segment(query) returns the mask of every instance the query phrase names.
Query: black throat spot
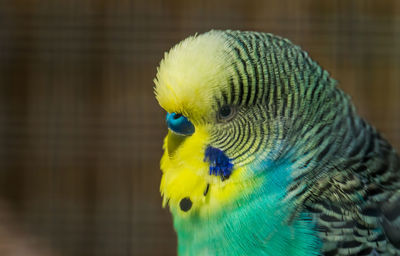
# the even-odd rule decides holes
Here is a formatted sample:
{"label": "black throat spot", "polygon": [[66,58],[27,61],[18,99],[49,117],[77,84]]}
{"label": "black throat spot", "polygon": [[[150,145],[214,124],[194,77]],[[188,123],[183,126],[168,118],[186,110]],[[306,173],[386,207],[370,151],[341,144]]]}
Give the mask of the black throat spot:
{"label": "black throat spot", "polygon": [[189,197],[186,197],[181,200],[179,205],[182,211],[186,212],[190,210],[192,206],[192,202]]}

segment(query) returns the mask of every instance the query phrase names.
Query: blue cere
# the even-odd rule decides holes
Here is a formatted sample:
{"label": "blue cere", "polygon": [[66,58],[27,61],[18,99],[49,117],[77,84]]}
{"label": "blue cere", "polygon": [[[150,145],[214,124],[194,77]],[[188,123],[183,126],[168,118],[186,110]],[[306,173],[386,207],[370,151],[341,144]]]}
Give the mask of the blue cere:
{"label": "blue cere", "polygon": [[172,113],[167,113],[166,120],[169,129],[175,133],[178,134],[188,136],[188,135],[192,135],[194,133],[195,129],[194,125],[184,116],[182,114]]}
{"label": "blue cere", "polygon": [[219,149],[215,148],[211,146],[208,146],[205,151],[205,156],[204,160],[205,162],[209,162],[210,165],[209,170],[209,174],[212,175],[221,176],[221,180],[223,181],[229,178],[232,172],[233,168],[233,164],[232,164],[230,159],[224,154],[224,152]]}

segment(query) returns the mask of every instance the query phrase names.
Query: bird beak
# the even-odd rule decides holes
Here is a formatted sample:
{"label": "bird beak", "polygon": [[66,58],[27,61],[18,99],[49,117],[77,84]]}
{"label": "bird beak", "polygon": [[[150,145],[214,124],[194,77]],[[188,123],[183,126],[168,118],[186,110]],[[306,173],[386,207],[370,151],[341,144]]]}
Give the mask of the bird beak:
{"label": "bird beak", "polygon": [[168,154],[170,158],[172,157],[174,153],[184,141],[187,137],[188,136],[183,136],[175,133],[170,130],[168,132],[167,146]]}
{"label": "bird beak", "polygon": [[168,127],[169,131],[168,132],[168,147],[167,145],[168,153],[169,157],[172,157],[177,148],[183,143],[186,138],[194,133],[195,129],[194,125],[184,116],[182,114],[172,113],[167,113],[166,120]]}

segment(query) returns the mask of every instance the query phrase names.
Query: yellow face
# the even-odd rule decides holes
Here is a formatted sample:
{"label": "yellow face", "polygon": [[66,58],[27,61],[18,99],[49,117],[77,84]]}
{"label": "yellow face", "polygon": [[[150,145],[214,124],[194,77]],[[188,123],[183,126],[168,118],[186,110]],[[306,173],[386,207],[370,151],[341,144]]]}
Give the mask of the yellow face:
{"label": "yellow face", "polygon": [[[245,190],[244,184],[240,182],[242,173],[240,168],[233,171],[229,179],[222,181],[220,177],[209,174],[209,164],[204,161],[204,152],[209,140],[209,136],[206,129],[197,126],[195,133],[183,139],[169,131],[164,143],[164,154],[161,161],[161,167],[163,174],[160,189],[164,197],[163,202],[164,206],[169,200],[169,205],[177,212],[185,216],[195,212],[202,216],[209,214],[211,212],[216,212],[223,207],[238,195],[241,191]],[[189,211],[182,210],[180,205],[183,198],[190,198],[192,204]],[[178,143],[177,147],[171,155],[169,151],[170,144]]]}
{"label": "yellow face", "polygon": [[230,69],[228,55],[224,54],[225,46],[224,40],[217,34],[211,32],[197,37],[190,37],[175,47],[167,54],[161,63],[157,73],[155,93],[160,105],[169,113],[179,113],[186,117],[194,127],[194,132],[188,136],[180,135],[170,129],[164,143],[164,154],[161,161],[161,169],[163,173],[160,189],[164,198],[163,205],[169,204],[172,210],[183,217],[196,213],[202,216],[216,212],[250,187],[243,182],[244,168],[235,166],[229,179],[223,180],[218,176],[210,175],[210,165],[205,159],[205,150],[210,143],[212,130],[216,117],[216,110],[215,98],[221,96],[227,85],[228,74]]}

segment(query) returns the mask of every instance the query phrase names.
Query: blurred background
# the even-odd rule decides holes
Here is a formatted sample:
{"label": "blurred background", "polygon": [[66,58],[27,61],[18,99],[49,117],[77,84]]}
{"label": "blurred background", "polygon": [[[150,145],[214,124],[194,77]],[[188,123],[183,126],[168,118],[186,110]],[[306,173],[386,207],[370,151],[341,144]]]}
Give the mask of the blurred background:
{"label": "blurred background", "polygon": [[396,148],[400,149],[400,1],[292,1],[288,0],[272,1],[161,1],[108,1],[92,0],[56,1],[52,0],[8,1],[0,0],[0,255],[71,255],[75,256],[92,255],[176,255],[176,239],[168,209],[162,209],[159,191],[161,146],[165,134],[164,113],[155,100],[152,87],[157,66],[165,51],[187,36],[213,29],[235,29],[271,32],[288,38],[300,45],[340,82],[340,87],[352,96],[362,116],[375,125]]}

